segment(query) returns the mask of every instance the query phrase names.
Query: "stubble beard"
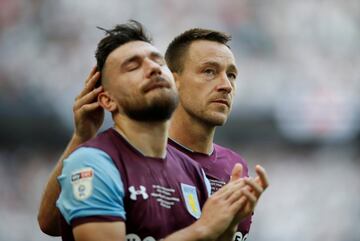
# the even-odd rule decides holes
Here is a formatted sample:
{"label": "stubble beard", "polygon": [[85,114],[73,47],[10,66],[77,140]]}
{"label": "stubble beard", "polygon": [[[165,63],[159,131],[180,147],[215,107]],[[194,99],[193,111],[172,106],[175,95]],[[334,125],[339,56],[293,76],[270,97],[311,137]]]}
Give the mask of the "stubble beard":
{"label": "stubble beard", "polygon": [[169,93],[163,94],[158,95],[153,97],[148,103],[144,100],[139,103],[135,101],[125,101],[123,104],[123,110],[126,115],[130,118],[137,121],[146,122],[158,122],[165,121],[170,119],[172,114],[176,108],[178,104],[178,96],[176,92],[170,89]]}

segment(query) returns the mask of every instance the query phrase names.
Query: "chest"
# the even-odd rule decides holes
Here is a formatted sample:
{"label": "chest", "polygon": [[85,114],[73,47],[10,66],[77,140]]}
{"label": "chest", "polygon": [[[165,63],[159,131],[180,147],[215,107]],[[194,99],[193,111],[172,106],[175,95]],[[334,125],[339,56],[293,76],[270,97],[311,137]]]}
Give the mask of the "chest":
{"label": "chest", "polygon": [[198,187],[202,187],[201,179],[197,178],[195,174],[179,163],[172,160],[161,161],[157,160],[143,160],[139,161],[126,159],[123,166],[120,170],[125,192],[124,204],[126,213],[126,225],[127,233],[137,235],[141,238],[150,236],[156,239],[162,238],[171,233],[192,224],[196,219],[200,217],[202,204],[205,200],[201,199],[203,190]]}

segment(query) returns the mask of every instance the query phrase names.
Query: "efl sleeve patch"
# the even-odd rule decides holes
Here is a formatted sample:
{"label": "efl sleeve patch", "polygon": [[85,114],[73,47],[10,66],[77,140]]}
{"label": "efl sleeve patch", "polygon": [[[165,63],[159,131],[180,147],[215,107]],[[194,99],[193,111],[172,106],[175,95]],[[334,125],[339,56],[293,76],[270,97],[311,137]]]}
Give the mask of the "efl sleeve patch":
{"label": "efl sleeve patch", "polygon": [[93,191],[93,182],[94,170],[91,168],[85,168],[72,173],[71,178],[72,187],[74,196],[77,200],[81,201],[85,200],[90,197]]}

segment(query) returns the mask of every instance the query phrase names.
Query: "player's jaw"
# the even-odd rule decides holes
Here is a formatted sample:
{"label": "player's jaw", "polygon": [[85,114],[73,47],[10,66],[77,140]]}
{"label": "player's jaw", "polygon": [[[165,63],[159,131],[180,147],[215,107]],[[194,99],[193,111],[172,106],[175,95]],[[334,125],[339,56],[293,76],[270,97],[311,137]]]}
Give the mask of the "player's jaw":
{"label": "player's jaw", "polygon": [[211,125],[216,126],[220,126],[224,124],[225,124],[231,111],[232,103],[232,96],[229,94],[216,93],[218,94],[211,96],[203,102],[202,110],[200,110],[201,114],[198,115],[203,119],[204,123],[205,122]]}
{"label": "player's jaw", "polygon": [[178,103],[178,94],[174,86],[169,82],[164,81],[160,79],[160,82],[151,82],[145,85],[140,89],[139,93],[132,97],[121,103],[123,111],[126,115],[132,119],[139,121],[151,121],[155,122],[160,121],[164,121],[169,120]]}

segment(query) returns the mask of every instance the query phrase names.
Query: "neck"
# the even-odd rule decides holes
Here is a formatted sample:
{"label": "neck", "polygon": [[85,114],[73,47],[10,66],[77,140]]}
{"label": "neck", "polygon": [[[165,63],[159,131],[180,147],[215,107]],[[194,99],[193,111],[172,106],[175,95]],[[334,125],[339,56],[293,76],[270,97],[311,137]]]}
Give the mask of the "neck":
{"label": "neck", "polygon": [[215,131],[215,126],[211,126],[191,116],[179,105],[173,115],[171,121],[170,129],[169,134],[170,138],[182,145],[194,151],[206,154],[210,154],[213,149],[213,142]]}
{"label": "neck", "polygon": [[165,158],[166,154],[166,150],[168,135],[169,121],[150,122],[146,122],[136,121],[131,119],[126,116],[121,115],[117,115],[114,119],[115,123],[115,130],[119,132],[128,142],[138,150],[145,156],[150,157],[161,158]]}

